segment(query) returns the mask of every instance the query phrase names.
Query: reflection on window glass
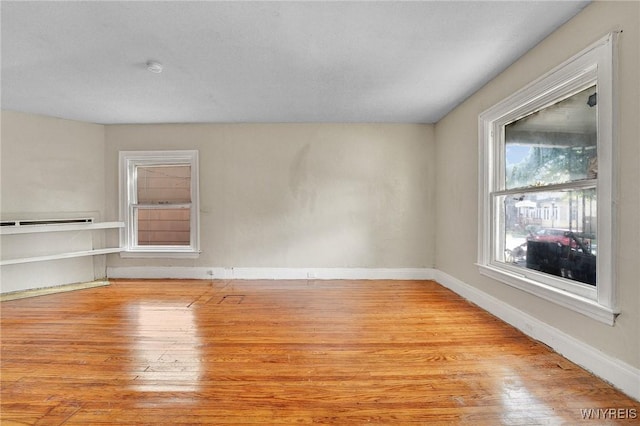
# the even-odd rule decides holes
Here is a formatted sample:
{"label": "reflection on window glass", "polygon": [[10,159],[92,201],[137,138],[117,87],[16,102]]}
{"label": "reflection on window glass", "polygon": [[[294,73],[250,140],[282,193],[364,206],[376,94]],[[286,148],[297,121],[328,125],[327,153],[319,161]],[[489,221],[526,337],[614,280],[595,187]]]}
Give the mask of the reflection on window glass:
{"label": "reflection on window glass", "polygon": [[139,166],[136,168],[137,176],[137,193],[138,203],[156,204],[187,203],[191,201],[191,169],[189,165],[172,165],[166,166],[162,165],[160,166]]}
{"label": "reflection on window glass", "polygon": [[506,189],[563,183],[586,179],[597,179],[597,93],[594,85],[561,101],[504,126],[505,148],[505,185]]}
{"label": "reflection on window glass", "polygon": [[584,283],[595,285],[597,246],[597,200],[595,188],[591,189],[570,190],[547,192],[543,191],[518,195],[504,195],[497,197],[501,211],[497,214],[502,218],[502,242],[503,252],[498,254],[499,260],[522,268],[527,268]]}

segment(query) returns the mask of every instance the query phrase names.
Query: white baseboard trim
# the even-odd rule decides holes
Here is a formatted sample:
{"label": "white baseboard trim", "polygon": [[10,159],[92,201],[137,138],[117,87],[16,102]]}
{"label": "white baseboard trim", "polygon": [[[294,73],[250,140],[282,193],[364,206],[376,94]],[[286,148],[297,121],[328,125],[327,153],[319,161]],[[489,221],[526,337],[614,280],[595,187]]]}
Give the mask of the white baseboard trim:
{"label": "white baseboard trim", "polygon": [[538,319],[507,304],[494,297],[439,270],[435,270],[434,280],[523,332],[531,337],[544,343],[566,358],[605,380],[633,398],[640,401],[640,370],[620,360],[610,356],[591,346],[543,322]]}
{"label": "white baseboard trim", "polygon": [[210,267],[107,267],[107,274],[108,278],[122,278],[145,279],[161,278],[172,279],[298,279],[315,279],[319,280],[342,279],[363,279],[418,280],[429,280],[434,278],[436,270],[429,268],[256,268],[246,267],[232,268]]}

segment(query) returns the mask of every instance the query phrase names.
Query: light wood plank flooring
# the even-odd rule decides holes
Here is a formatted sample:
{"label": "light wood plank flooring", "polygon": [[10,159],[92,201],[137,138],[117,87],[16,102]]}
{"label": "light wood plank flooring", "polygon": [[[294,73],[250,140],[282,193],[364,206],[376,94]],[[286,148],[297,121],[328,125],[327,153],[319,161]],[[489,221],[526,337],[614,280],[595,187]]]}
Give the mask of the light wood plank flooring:
{"label": "light wood plank flooring", "polygon": [[640,415],[640,404],[547,348],[432,281],[130,281],[120,280],[109,286],[2,303],[1,424],[93,425],[102,424],[347,424],[429,424],[508,425],[638,423],[638,419],[606,419],[598,409],[620,409],[630,417]]}

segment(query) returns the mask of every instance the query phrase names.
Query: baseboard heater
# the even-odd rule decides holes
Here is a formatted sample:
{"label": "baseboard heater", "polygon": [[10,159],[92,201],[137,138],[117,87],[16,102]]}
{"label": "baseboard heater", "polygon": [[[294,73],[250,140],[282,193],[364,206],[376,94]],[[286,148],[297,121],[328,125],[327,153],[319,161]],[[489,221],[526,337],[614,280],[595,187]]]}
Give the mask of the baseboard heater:
{"label": "baseboard heater", "polygon": [[68,224],[84,224],[93,223],[93,218],[76,218],[72,219],[60,219],[24,220],[8,220],[0,222],[0,226],[4,227],[13,226],[22,226],[45,225]]}

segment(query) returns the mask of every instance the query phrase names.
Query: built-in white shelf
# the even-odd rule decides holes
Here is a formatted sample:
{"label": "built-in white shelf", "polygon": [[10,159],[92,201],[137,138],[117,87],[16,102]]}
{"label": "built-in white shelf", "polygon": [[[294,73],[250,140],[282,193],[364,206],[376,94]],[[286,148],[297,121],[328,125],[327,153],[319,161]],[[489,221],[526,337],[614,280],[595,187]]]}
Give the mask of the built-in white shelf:
{"label": "built-in white shelf", "polygon": [[[124,228],[124,222],[119,221],[107,222],[92,222],[92,219],[81,219],[76,222],[69,220],[61,220],[59,224],[53,220],[46,223],[37,223],[37,221],[13,221],[13,225],[0,227],[0,235],[9,235],[77,231],[88,231]],[[69,252],[10,259],[4,259],[0,260],[0,266],[65,259],[72,258],[89,256],[102,255],[121,252],[124,249],[117,247],[109,248],[96,248],[89,250]]]}
{"label": "built-in white shelf", "polygon": [[4,226],[0,228],[0,235],[24,234],[31,233],[57,232],[72,231],[77,231],[120,228],[124,228],[124,222],[115,221],[113,222],[79,223],[67,224],[69,223],[55,224],[26,225]]}
{"label": "built-in white shelf", "polygon": [[56,254],[12,259],[0,260],[0,266],[34,262],[38,262],[62,259],[108,254],[121,252],[122,248],[106,248],[102,249],[98,249],[74,252],[71,252]]}

